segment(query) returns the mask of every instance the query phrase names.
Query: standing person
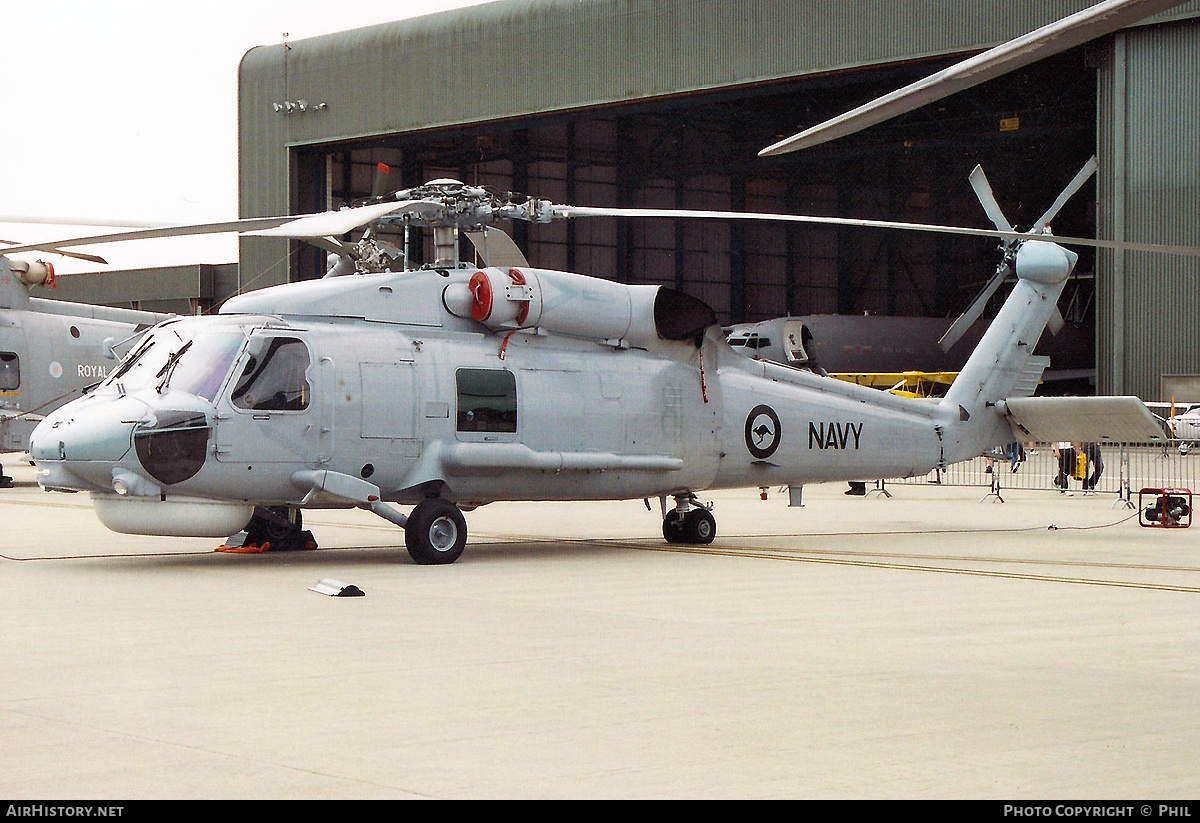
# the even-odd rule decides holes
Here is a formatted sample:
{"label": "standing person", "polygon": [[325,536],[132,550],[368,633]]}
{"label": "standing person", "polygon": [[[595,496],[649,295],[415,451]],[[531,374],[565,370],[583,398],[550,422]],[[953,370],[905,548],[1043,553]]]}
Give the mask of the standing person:
{"label": "standing person", "polygon": [[1021,463],[1025,462],[1026,458],[1025,450],[1023,444],[1019,441],[1015,441],[1006,448],[1006,453],[1010,460],[1010,468],[1013,473],[1017,472]]}
{"label": "standing person", "polygon": [[1104,466],[1099,444],[1095,443],[1082,444],[1082,451],[1086,456],[1088,464],[1088,476],[1083,480],[1084,495],[1094,497],[1096,484],[1103,472]]}
{"label": "standing person", "polygon": [[1076,453],[1072,443],[1061,441],[1054,444],[1054,454],[1058,463],[1058,472],[1054,482],[1062,494],[1069,496],[1074,495],[1069,489],[1069,481],[1074,472],[1076,461]]}

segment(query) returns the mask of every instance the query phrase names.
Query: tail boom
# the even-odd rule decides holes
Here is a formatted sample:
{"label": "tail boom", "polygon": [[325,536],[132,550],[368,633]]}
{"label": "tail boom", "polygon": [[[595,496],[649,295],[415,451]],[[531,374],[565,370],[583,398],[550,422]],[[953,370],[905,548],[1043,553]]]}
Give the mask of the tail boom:
{"label": "tail boom", "polygon": [[1058,299],[1078,257],[1074,253],[1051,242],[1029,241],[1018,250],[1016,264],[1018,282],[941,403],[942,412],[952,421],[946,428],[944,439],[945,463],[969,459],[992,447],[1013,440],[1011,428],[997,404],[1011,396],[1025,394],[1019,388],[1028,373],[1035,346],[1056,311]]}

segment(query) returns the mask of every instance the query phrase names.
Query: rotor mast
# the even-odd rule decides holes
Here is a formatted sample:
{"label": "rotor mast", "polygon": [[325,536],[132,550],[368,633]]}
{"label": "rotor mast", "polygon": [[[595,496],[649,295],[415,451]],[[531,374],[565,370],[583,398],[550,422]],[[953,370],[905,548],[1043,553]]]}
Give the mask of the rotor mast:
{"label": "rotor mast", "polygon": [[[484,187],[471,186],[454,179],[444,178],[431,181],[423,185],[399,191],[379,199],[380,204],[394,200],[407,204],[401,211],[378,218],[378,227],[403,226],[403,266],[406,271],[412,268],[413,228],[426,228],[432,232],[434,259],[426,268],[441,269],[458,269],[467,265],[461,258],[461,238],[463,233],[482,232],[504,218],[544,223],[565,215],[554,213],[551,202],[512,193],[498,194]],[[360,260],[371,261],[372,236],[367,234],[360,243]]]}

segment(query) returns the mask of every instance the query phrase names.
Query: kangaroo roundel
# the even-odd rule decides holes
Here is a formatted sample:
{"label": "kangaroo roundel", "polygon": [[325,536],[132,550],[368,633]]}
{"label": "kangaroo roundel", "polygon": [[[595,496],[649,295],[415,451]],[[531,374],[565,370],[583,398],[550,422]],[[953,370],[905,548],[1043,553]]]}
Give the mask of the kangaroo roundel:
{"label": "kangaroo roundel", "polygon": [[758,459],[765,459],[774,453],[780,443],[781,428],[779,418],[775,411],[769,406],[764,404],[754,407],[747,417],[745,429],[745,440],[747,448],[751,455]]}

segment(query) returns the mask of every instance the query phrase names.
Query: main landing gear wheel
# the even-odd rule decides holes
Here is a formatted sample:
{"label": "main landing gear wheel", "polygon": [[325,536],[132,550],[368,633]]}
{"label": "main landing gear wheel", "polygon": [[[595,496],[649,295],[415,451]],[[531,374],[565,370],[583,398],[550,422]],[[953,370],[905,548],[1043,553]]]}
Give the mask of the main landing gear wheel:
{"label": "main landing gear wheel", "polygon": [[250,521],[242,532],[232,537],[215,551],[226,553],[256,553],[307,550],[317,549],[317,544],[311,532],[303,529],[301,509],[285,506],[260,506],[255,508]]}
{"label": "main landing gear wheel", "polygon": [[407,550],[414,561],[421,565],[448,564],[457,560],[464,550],[467,538],[467,528],[464,516],[455,504],[441,498],[429,498],[418,504],[409,515],[405,530],[405,541]]}
{"label": "main landing gear wheel", "polygon": [[669,512],[663,521],[663,534],[667,542],[698,545],[706,545],[712,543],[716,535],[716,527],[715,518],[707,508],[694,508],[681,515],[677,510]]}

